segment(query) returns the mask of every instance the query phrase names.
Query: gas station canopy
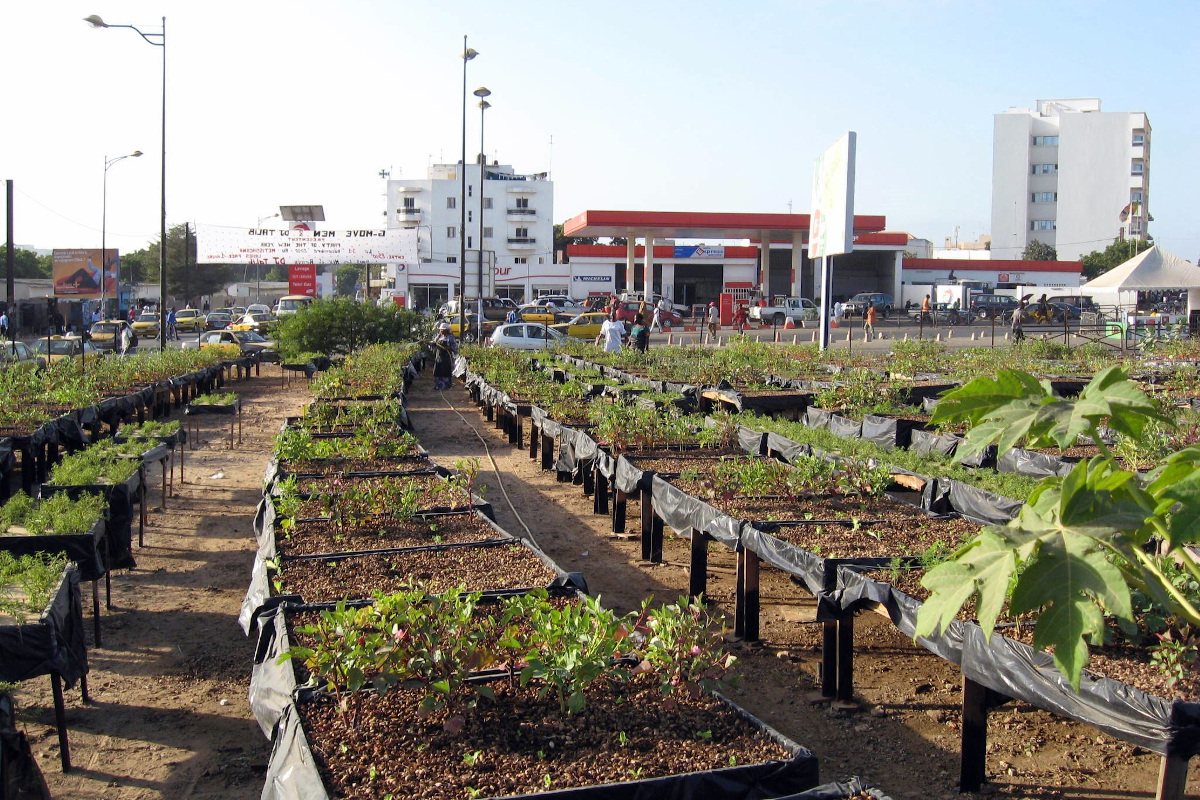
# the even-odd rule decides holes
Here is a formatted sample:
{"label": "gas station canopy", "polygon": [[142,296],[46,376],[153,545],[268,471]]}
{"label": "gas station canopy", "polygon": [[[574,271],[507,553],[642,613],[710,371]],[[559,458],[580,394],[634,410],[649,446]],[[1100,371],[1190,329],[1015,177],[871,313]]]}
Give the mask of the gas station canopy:
{"label": "gas station canopy", "polygon": [[[806,238],[810,227],[810,214],[798,214],[625,211],[587,210],[564,223],[563,235],[569,237],[639,237],[651,232],[655,238],[690,239],[746,239],[758,242],[765,231],[771,240],[791,244],[797,232]],[[887,221],[883,215],[855,215],[854,220],[854,233],[871,233],[883,231]]]}

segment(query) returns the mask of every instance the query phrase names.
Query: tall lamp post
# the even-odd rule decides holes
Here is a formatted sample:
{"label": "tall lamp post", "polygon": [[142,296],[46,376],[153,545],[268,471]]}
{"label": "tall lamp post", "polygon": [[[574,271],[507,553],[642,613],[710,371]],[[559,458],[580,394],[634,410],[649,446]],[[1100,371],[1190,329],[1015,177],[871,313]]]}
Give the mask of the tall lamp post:
{"label": "tall lamp post", "polygon": [[478,233],[479,237],[478,248],[479,257],[478,266],[479,306],[478,316],[482,332],[484,284],[484,249],[483,245],[484,225],[484,183],[486,171],[486,159],[484,147],[484,120],[485,112],[492,105],[485,99],[492,93],[485,87],[479,87],[472,93],[479,98],[478,106],[481,110],[480,147],[479,165],[480,169],[480,183]]}
{"label": "tall lamp post", "polygon": [[[106,156],[104,162],[102,209],[102,237],[101,260],[101,284],[100,311],[103,319],[108,319],[106,308],[106,291],[108,267],[106,244],[106,186],[108,169],[116,163],[130,157],[139,157],[143,155],[142,151],[138,150],[135,152],[110,159]],[[117,290],[117,315],[120,315],[120,278],[118,261],[118,268],[116,280]]]}
{"label": "tall lamp post", "polygon": [[162,48],[162,90],[161,145],[162,156],[161,171],[161,215],[160,238],[160,298],[159,311],[160,315],[159,336],[160,351],[166,349],[167,326],[165,322],[167,295],[167,248],[166,173],[166,49],[165,15],[162,19],[162,33],[146,33],[132,25],[113,25],[105,23],[99,15],[91,15],[83,20],[95,28],[127,28],[133,30],[151,45]]}
{"label": "tall lamp post", "polygon": [[462,115],[462,146],[460,166],[460,227],[459,231],[460,247],[459,266],[460,278],[458,302],[459,308],[459,332],[465,339],[466,331],[465,296],[466,264],[466,126],[467,104],[467,63],[478,55],[477,51],[467,47],[467,36],[464,34],[464,49],[461,55],[463,62]]}
{"label": "tall lamp post", "polygon": [[[261,264],[256,264],[256,301],[261,303]],[[280,216],[279,212],[258,218],[257,226],[260,227],[265,220],[275,218]]]}

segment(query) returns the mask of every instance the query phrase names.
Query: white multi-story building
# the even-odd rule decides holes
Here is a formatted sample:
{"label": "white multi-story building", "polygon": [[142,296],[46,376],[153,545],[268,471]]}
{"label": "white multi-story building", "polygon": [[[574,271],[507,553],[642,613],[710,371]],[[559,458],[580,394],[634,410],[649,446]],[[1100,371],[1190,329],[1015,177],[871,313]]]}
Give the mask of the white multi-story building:
{"label": "white multi-story building", "polygon": [[1037,240],[1055,247],[1059,260],[1075,260],[1095,250],[1102,250],[1119,237],[1146,238],[1148,215],[1151,129],[1144,112],[1102,112],[1099,98],[1038,100],[1035,110],[1013,108],[994,117],[992,208],[991,213],[992,259],[1017,259],[1030,241]]}
{"label": "white multi-story building", "polygon": [[[393,283],[395,295],[413,308],[438,308],[442,303],[457,296],[463,247],[465,236],[466,298],[481,296],[479,276],[482,258],[482,296],[510,297],[519,302],[544,294],[567,292],[571,280],[564,265],[554,264],[553,207],[553,184],[545,173],[517,175],[510,165],[474,163],[466,165],[466,198],[462,197],[460,164],[433,164],[426,180],[389,180],[386,187],[388,228],[418,228],[419,264],[387,267],[384,280]],[[462,214],[464,201],[466,208],[465,232]],[[484,174],[481,197],[481,170]]]}

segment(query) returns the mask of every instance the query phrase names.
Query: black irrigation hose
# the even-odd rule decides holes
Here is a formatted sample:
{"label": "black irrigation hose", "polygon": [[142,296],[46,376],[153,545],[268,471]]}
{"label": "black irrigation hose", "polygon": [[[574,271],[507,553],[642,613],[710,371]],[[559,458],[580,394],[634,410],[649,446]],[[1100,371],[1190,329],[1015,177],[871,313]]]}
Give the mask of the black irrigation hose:
{"label": "black irrigation hose", "polygon": [[514,516],[525,531],[530,542],[536,548],[541,549],[530,529],[526,524],[511,500],[504,485],[498,465],[495,461],[487,442],[478,431],[457,409],[446,396],[443,390],[438,390],[439,394],[448,407],[456,413],[464,423],[468,426],[481,442],[495,474],[498,485],[508,505]]}

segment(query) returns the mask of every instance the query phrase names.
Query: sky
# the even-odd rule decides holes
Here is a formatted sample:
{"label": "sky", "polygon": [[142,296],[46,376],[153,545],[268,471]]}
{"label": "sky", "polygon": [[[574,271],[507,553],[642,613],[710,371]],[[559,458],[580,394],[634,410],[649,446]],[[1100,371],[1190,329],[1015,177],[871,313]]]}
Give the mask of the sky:
{"label": "sky", "polygon": [[[1162,247],[1195,262],[1200,252],[1200,49],[1195,42],[1200,6],[1193,0],[1133,4],[1094,0],[756,0],[740,3],[609,0],[603,3],[385,0],[145,2],[138,0],[56,0],[8,4],[1,59],[9,119],[0,131],[0,178],[14,180],[14,242],[39,248],[99,247],[107,173],[107,245],[129,253],[156,239],[159,230],[163,53],[126,28],[94,29],[81,20],[90,15],[157,34],[167,16],[166,172],[168,221],[251,227],[286,205],[322,204],[328,229],[384,225],[384,170],[394,179],[423,179],[430,163],[456,163],[462,150],[463,35],[480,55],[467,64],[467,90],[490,88],[484,146],[486,155],[523,173],[550,172],[555,185],[554,221],[560,223],[588,209],[807,213],[814,160],[847,130],[857,131],[856,213],[886,215],[888,228],[941,244],[947,236],[969,241],[989,232],[993,115],[1046,98],[1100,97],[1105,111],[1145,111],[1151,124],[1150,231]],[[479,153],[480,112],[468,98],[467,159]],[[136,151],[145,154],[104,168],[105,160]]]}

